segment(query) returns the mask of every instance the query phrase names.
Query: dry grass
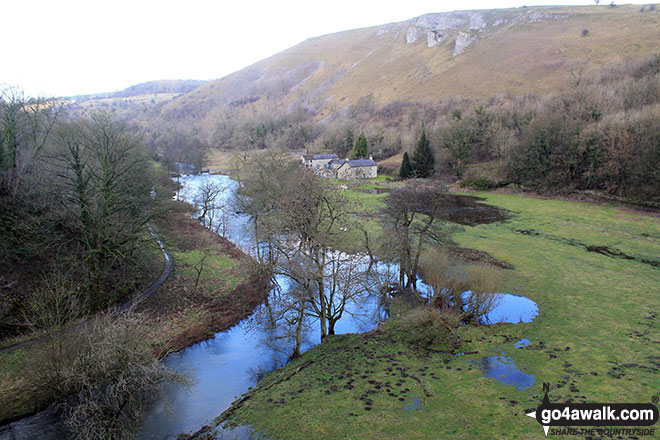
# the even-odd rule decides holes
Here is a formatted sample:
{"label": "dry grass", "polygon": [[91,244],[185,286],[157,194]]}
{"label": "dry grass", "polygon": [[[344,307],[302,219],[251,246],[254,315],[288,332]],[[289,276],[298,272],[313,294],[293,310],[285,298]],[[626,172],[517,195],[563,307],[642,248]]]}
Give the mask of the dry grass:
{"label": "dry grass", "polygon": [[402,160],[403,160],[403,153],[400,153],[385,159],[377,162],[379,167],[380,167],[388,174],[394,175],[398,175]]}
{"label": "dry grass", "polygon": [[[660,11],[640,13],[637,4],[612,8],[606,6],[562,7],[546,7],[484,11],[490,23],[499,18],[510,22],[496,27],[490,26],[479,32],[469,30],[467,25],[463,31],[478,35],[478,39],[462,55],[452,56],[456,31],[452,31],[446,41],[434,48],[427,48],[425,36],[412,44],[405,44],[406,32],[409,26],[406,22],[348,31],[313,38],[220,80],[209,83],[167,105],[168,111],[191,110],[210,102],[227,102],[255,94],[264,97],[282,85],[279,79],[287,75],[295,79],[297,86],[283,98],[275,98],[274,102],[283,107],[302,98],[324,102],[318,117],[322,119],[334,110],[356,102],[361,97],[372,93],[378,106],[397,100],[439,101],[456,98],[483,98],[530,93],[546,94],[571,84],[571,69],[584,64],[587,71],[609,63],[648,56],[660,51],[659,29]],[[531,21],[528,14],[540,13],[564,14],[565,18]],[[311,74],[296,72],[295,68],[322,62]],[[588,36],[581,35],[586,28]],[[262,99],[256,104],[264,105]]]}

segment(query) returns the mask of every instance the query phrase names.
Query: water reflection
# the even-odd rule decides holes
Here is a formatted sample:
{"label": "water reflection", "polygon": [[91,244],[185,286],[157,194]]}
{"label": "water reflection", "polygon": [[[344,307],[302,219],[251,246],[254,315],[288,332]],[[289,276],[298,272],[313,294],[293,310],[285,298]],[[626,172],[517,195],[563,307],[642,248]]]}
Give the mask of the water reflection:
{"label": "water reflection", "polygon": [[522,348],[528,346],[531,342],[529,339],[525,338],[524,338],[520,340],[515,343],[514,348]]}
{"label": "water reflection", "polygon": [[485,377],[494,379],[501,383],[508,385],[516,386],[518,391],[532,386],[535,382],[535,378],[534,374],[526,374],[519,370],[515,365],[514,361],[503,352],[496,356],[486,356],[476,360],[469,360],[470,363],[479,367]]}
{"label": "water reflection", "polygon": [[405,410],[416,410],[421,409],[421,403],[419,398],[413,398],[409,405],[404,407]]}
{"label": "water reflection", "polygon": [[493,324],[498,323],[527,323],[532,321],[538,314],[538,307],[536,303],[530,299],[522,296],[506,293],[495,293],[496,297],[496,305],[486,316],[487,323]]}
{"label": "water reflection", "polygon": [[[278,289],[273,289],[269,296],[268,305],[261,305],[250,317],[228,330],[217,334],[212,338],[169,356],[164,360],[165,364],[178,371],[188,372],[194,383],[190,392],[179,386],[171,385],[164,390],[164,396],[150,407],[143,418],[138,438],[143,439],[175,438],[179,433],[191,433],[210,423],[238,397],[259,381],[264,374],[286,364],[291,353],[292,339],[290,328],[273,324],[275,320],[267,319],[277,301]],[[336,334],[365,332],[373,329],[388,316],[388,304],[384,295],[374,294],[362,295],[359,301],[347,303],[345,314],[337,321],[335,329]],[[182,186],[177,198],[192,203],[203,184],[210,181],[226,188],[218,201],[226,207],[230,206],[238,184],[226,175],[183,175],[179,180]],[[254,255],[256,246],[251,237],[250,222],[248,217],[229,210],[230,214],[223,219],[225,236],[245,252]],[[506,294],[497,294],[516,298],[511,301],[505,299],[499,303],[507,307],[514,305],[514,309],[494,311],[489,317],[490,322],[517,322],[527,319],[531,320],[537,311],[533,302],[528,300],[536,311],[522,313],[525,298]],[[398,268],[397,264],[377,262],[373,268],[368,257],[353,256],[375,270],[370,271],[375,286],[386,286],[398,278]],[[303,340],[301,351],[308,350],[320,341],[319,321],[309,318],[303,325]],[[241,438],[254,434],[250,428],[240,430],[222,431],[223,435],[234,433]],[[277,277],[275,283],[282,289],[292,288],[284,277]],[[417,286],[423,294],[430,295],[430,287],[420,281]],[[413,401],[410,409],[416,409],[420,403]],[[482,207],[475,207],[475,211],[483,211]],[[456,210],[450,216],[456,218]],[[467,206],[468,202],[460,199]]]}

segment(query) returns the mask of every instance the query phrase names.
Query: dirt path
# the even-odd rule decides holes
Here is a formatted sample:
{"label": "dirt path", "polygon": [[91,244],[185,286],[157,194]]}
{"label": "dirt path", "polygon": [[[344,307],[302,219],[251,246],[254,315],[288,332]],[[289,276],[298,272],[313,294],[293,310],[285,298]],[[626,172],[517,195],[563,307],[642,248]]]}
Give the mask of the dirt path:
{"label": "dirt path", "polygon": [[[159,277],[146,289],[141,293],[126,301],[118,305],[114,305],[110,309],[114,308],[120,311],[125,311],[139,304],[155,293],[166,281],[174,270],[174,260],[167,251],[164,244],[159,238],[150,225],[147,224],[149,231],[159,245],[165,259],[165,265]],[[48,337],[75,330],[88,322],[92,318],[88,318],[70,327],[55,333],[42,335],[28,340],[19,342],[0,348],[0,354],[31,345],[44,340]]]}

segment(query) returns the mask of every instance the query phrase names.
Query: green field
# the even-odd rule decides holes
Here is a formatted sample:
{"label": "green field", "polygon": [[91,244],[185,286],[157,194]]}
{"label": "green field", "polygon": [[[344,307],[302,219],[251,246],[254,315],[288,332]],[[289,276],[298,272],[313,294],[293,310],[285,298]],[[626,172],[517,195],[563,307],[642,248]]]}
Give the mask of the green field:
{"label": "green field", "polygon": [[[540,312],[532,323],[464,327],[465,350],[479,350],[478,355],[452,356],[412,347],[401,341],[390,321],[378,331],[363,335],[337,335],[282,369],[267,375],[258,391],[233,413],[232,422],[248,423],[269,436],[282,439],[337,438],[376,439],[473,438],[542,438],[541,426],[523,414],[541,403],[543,381],[551,384],[550,399],[554,402],[647,402],[660,393],[660,336],[657,313],[660,307],[660,217],[619,208],[582,202],[554,201],[515,195],[479,194],[490,203],[509,210],[514,214],[507,222],[465,228],[452,237],[459,246],[482,250],[514,265],[502,290],[526,296],[537,302]],[[522,372],[535,375],[536,384],[523,390],[483,376],[476,363],[484,356],[495,355],[505,352]],[[619,257],[588,251],[586,246],[606,246]],[[532,343],[524,348],[513,348],[520,338],[528,338]],[[646,262],[624,259],[624,254]],[[414,398],[420,406],[414,410]]]}

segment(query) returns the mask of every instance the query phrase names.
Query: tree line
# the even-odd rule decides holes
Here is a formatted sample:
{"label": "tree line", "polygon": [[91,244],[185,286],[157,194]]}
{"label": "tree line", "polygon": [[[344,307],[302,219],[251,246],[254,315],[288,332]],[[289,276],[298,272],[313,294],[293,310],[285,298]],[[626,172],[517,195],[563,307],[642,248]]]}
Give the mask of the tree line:
{"label": "tree line", "polygon": [[[658,158],[658,122],[660,118],[660,56],[613,65],[605,65],[587,71],[585,64],[569,70],[565,87],[547,96],[523,95],[502,95],[486,100],[449,100],[434,103],[398,101],[378,106],[376,96],[363,96],[354,104],[336,110],[319,121],[313,106],[299,103],[284,111],[261,104],[244,103],[215,113],[196,123],[193,132],[188,125],[153,128],[149,140],[155,145],[171,145],[169,156],[211,148],[230,150],[256,150],[271,148],[288,151],[333,152],[340,157],[364,157],[364,140],[368,145],[368,153],[376,160],[407,153],[410,167],[405,163],[383,170],[393,175],[427,175],[425,171],[415,171],[414,156],[424,131],[433,159],[432,174],[445,180],[460,179],[472,186],[486,188],[513,183],[540,190],[598,190],[617,195],[646,200],[656,197]],[[173,141],[178,135],[184,142]]]}
{"label": "tree line", "polygon": [[105,311],[108,306],[130,299],[139,287],[153,280],[163,260],[145,225],[156,213],[154,198],[168,196],[157,185],[157,174],[150,156],[139,138],[122,123],[101,112],[73,117],[59,101],[25,97],[18,89],[5,89],[0,96],[0,265],[0,340],[19,335],[27,337],[37,331],[44,336],[29,347],[18,393],[40,390],[33,409],[55,401],[69,438],[132,438],[136,430],[144,400],[158,390],[165,381],[185,381],[159,362],[149,341],[150,326],[144,317],[132,311]]}
{"label": "tree line", "polygon": [[155,183],[153,168],[139,138],[128,131],[124,125],[101,113],[73,119],[66,117],[62,105],[54,101],[24,98],[17,90],[6,90],[0,101],[0,202],[2,213],[0,220],[0,238],[4,245],[0,252],[3,265],[2,282],[3,307],[0,324],[3,333],[20,330],[28,292],[41,285],[48,284],[50,278],[65,278],[86,309],[94,311],[116,301],[132,291],[143,279],[141,261],[154,260],[145,256],[143,247],[150,241],[145,225],[153,214],[150,193]]}

